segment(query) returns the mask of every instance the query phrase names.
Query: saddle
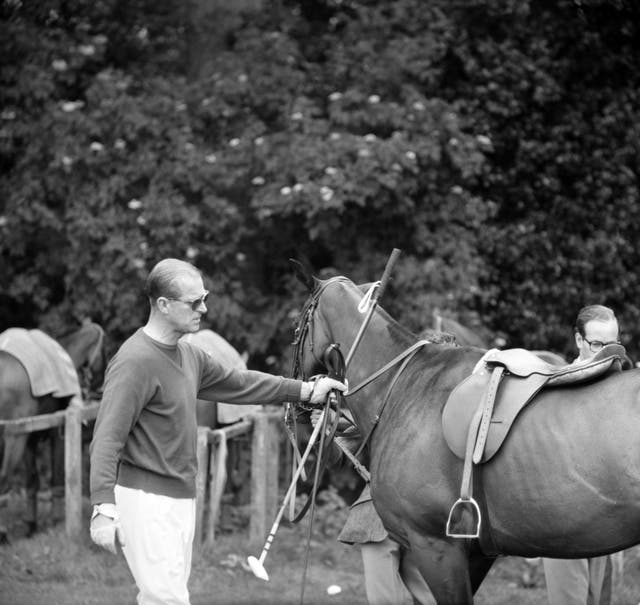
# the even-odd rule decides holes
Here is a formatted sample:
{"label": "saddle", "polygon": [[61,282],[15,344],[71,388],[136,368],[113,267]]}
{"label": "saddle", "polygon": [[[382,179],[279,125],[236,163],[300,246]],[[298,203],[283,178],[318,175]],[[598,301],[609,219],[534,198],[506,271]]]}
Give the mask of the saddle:
{"label": "saddle", "polygon": [[[500,449],[520,411],[531,402],[544,387],[569,387],[594,381],[612,372],[621,371],[626,352],[622,345],[612,344],[606,346],[587,362],[558,366],[550,364],[526,349],[491,350],[480,360],[473,374],[461,382],[451,393],[442,414],[443,435],[451,451],[465,461],[460,497],[451,510],[447,524],[447,535],[454,537],[479,537],[480,511],[471,495],[472,463],[477,465],[489,461]],[[451,528],[452,515],[457,507],[466,507],[469,514],[477,519],[475,532],[453,532]]]}

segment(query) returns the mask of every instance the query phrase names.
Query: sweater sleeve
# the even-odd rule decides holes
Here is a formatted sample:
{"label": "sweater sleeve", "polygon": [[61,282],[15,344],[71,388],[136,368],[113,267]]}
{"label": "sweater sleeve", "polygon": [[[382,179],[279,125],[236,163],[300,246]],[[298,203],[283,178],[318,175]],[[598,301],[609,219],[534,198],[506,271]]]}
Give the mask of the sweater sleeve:
{"label": "sweater sleeve", "polygon": [[145,374],[142,365],[130,357],[116,355],[110,363],[105,376],[103,395],[99,408],[90,449],[90,491],[92,504],[115,502],[114,490],[120,456],[128,436],[148,398],[149,381],[144,378]]}
{"label": "sweater sleeve", "polygon": [[300,400],[302,385],[301,381],[252,370],[240,369],[221,364],[208,353],[197,350],[197,354],[202,356],[202,376],[198,398],[213,401],[224,401],[225,403],[245,405],[254,404],[275,404]]}

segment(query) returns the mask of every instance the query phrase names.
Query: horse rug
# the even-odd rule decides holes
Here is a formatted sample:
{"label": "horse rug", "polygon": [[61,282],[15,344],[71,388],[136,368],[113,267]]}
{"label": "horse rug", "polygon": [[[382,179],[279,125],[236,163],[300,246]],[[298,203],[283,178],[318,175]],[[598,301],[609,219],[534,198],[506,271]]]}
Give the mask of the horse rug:
{"label": "horse rug", "polygon": [[40,397],[48,395],[58,398],[72,397],[76,396],[81,399],[81,392],[77,372],[69,355],[63,347],[55,340],[43,332],[37,329],[29,330],[21,328],[10,328],[0,334],[0,350],[9,353],[21,363],[25,369],[29,379],[33,397]]}

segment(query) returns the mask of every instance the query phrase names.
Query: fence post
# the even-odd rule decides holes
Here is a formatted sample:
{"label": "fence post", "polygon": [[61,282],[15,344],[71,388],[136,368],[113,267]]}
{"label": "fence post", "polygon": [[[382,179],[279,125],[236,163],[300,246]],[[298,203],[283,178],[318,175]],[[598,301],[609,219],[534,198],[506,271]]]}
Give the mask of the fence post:
{"label": "fence post", "polygon": [[249,537],[251,543],[259,543],[265,538],[276,513],[278,490],[278,457],[279,451],[277,433],[267,414],[258,412],[254,417],[254,428],[252,444],[251,483],[251,512]]}
{"label": "fence post", "polygon": [[65,413],[65,529],[67,537],[74,543],[79,543],[81,538],[83,525],[82,518],[82,428],[81,424],[82,416],[82,409],[78,406],[70,406]]}

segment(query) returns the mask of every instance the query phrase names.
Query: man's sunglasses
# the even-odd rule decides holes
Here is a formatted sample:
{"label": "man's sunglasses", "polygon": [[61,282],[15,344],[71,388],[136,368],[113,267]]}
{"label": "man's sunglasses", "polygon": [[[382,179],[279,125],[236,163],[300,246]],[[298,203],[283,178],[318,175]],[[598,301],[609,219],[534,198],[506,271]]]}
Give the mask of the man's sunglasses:
{"label": "man's sunglasses", "polygon": [[209,296],[209,291],[205,291],[205,294],[201,297],[197,299],[193,300],[184,300],[170,297],[166,297],[167,299],[179,302],[189,305],[193,311],[197,311],[201,305],[206,304]]}

